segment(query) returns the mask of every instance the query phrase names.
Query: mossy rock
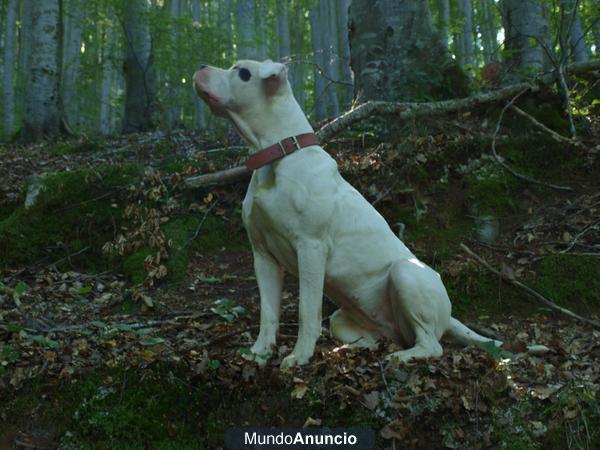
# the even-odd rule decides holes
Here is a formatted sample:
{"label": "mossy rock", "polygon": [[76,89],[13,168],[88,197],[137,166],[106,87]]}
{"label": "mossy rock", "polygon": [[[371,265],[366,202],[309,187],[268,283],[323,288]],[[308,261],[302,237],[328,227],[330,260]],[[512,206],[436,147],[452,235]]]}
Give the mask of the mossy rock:
{"label": "mossy rock", "polygon": [[33,206],[28,209],[22,206],[17,208],[0,222],[0,252],[3,256],[2,263],[5,267],[34,262],[43,259],[55,259],[78,252],[89,246],[85,253],[86,267],[92,268],[102,264],[100,248],[108,240],[114,238],[115,226],[120,225],[122,212],[115,201],[126,186],[139,180],[142,167],[131,164],[118,166],[101,166],[91,169],[53,173],[43,178],[41,190]]}

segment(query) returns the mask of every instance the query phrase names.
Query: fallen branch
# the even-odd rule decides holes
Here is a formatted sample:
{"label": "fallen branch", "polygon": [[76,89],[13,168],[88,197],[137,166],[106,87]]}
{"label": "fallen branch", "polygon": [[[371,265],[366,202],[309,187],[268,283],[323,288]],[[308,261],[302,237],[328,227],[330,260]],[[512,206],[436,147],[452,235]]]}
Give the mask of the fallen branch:
{"label": "fallen branch", "polygon": [[512,103],[511,109],[520,115],[526,118],[530,121],[537,127],[543,131],[551,135],[551,137],[560,142],[561,142],[576,146],[581,146],[581,143],[577,140],[565,137],[547,127],[532,116],[519,108]]}
{"label": "fallen branch", "polygon": [[[554,70],[553,72],[539,76],[533,81],[514,84],[500,89],[476,94],[465,98],[431,102],[398,102],[370,101],[361,104],[350,110],[323,126],[316,134],[321,142],[325,143],[337,134],[350,126],[371,116],[392,115],[401,120],[412,118],[450,113],[468,109],[482,104],[500,101],[514,96],[522,92],[530,91],[534,92],[538,90],[540,84],[548,84],[556,80],[559,75]],[[243,166],[239,166],[219,172],[192,177],[185,180],[185,185],[190,188],[194,188],[214,184],[227,184],[249,178],[251,172]],[[600,58],[571,64],[566,68],[568,72],[575,74],[600,69]]]}
{"label": "fallen branch", "polygon": [[475,253],[463,243],[459,244],[463,250],[470,256],[483,266],[503,280],[508,282],[524,290],[539,300],[547,306],[575,319],[586,323],[600,329],[600,323],[594,320],[582,317],[566,308],[561,307],[538,292],[506,274],[495,269],[486,261],[480,256]]}

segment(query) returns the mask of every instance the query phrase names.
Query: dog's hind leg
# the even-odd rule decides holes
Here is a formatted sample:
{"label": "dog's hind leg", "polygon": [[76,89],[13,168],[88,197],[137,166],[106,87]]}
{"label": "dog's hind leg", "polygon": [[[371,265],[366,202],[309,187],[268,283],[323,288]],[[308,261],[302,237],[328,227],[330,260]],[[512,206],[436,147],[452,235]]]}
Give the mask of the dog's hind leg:
{"label": "dog's hind leg", "polygon": [[283,277],[284,273],[282,267],[270,256],[254,250],[254,266],[258,284],[260,296],[260,329],[257,340],[251,349],[252,357],[260,364],[264,364],[270,355],[272,346],[276,343],[276,336],[279,325],[280,304],[283,284]]}
{"label": "dog's hind leg", "polygon": [[443,352],[439,340],[448,327],[451,316],[451,305],[444,287],[438,274],[415,258],[396,261],[390,269],[389,282],[389,293],[393,314],[403,341],[412,347],[405,350],[395,352],[387,356],[387,359],[404,362],[415,359],[441,356]]}
{"label": "dog's hind leg", "polygon": [[353,348],[373,348],[377,347],[377,341],[380,337],[378,333],[364,328],[359,325],[357,321],[353,320],[349,313],[345,310],[341,308],[333,313],[330,318],[330,335],[334,338]]}

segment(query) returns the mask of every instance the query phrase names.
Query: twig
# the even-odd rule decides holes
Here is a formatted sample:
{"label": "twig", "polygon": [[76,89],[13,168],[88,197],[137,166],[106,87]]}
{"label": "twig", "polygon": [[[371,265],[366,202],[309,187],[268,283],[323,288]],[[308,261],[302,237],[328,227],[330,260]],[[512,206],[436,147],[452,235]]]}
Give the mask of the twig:
{"label": "twig", "polygon": [[[209,347],[217,343],[230,338],[231,337],[246,333],[247,332],[261,328],[260,325],[253,325],[239,331],[239,329],[216,337],[212,339],[205,343],[205,346]],[[282,323],[279,328],[286,327],[295,327],[299,325],[296,323]]]}
{"label": "twig", "polygon": [[459,245],[467,254],[473,258],[483,266],[496,275],[506,281],[524,290],[536,298],[549,307],[577,320],[587,323],[597,328],[600,328],[600,323],[594,320],[582,317],[571,311],[558,305],[552,301],[548,299],[538,292],[506,274],[495,269],[481,257],[475,253],[463,243]]}
{"label": "twig", "polygon": [[495,161],[503,168],[517,178],[532,184],[535,184],[559,190],[563,190],[572,191],[572,188],[565,186],[561,186],[543,182],[534,179],[521,174],[517,172],[513,169],[501,159],[496,150],[496,141],[502,122],[503,117],[507,109],[512,106],[517,99],[529,89],[524,89],[512,98],[502,109],[497,122],[492,139],[491,148]]}
{"label": "twig", "polygon": [[526,118],[532,122],[535,126],[548,133],[557,141],[566,143],[572,145],[577,146],[581,146],[581,143],[579,141],[569,138],[563,136],[549,128],[540,122],[532,116],[519,108],[516,105],[512,104],[511,109],[520,115]]}
{"label": "twig", "polygon": [[387,393],[390,399],[394,398],[393,397],[393,396],[389,388],[389,387],[385,374],[383,366],[380,360],[378,358],[377,362],[379,366],[382,379]]}
{"label": "twig", "polygon": [[561,253],[567,253],[574,247],[578,240],[580,238],[586,233],[591,230],[596,229],[596,227],[600,222],[600,221],[596,221],[589,224],[580,232],[576,235],[570,243],[568,247],[560,252]]}
{"label": "twig", "polygon": [[69,260],[73,257],[77,256],[87,251],[92,247],[88,246],[87,246],[76,252],[66,256],[54,262],[47,265],[47,267],[53,266],[57,266],[59,264],[64,261]]}
{"label": "twig", "polygon": [[[166,324],[173,324],[183,319],[194,319],[214,316],[216,313],[208,312],[201,312],[172,318],[167,320],[150,320],[146,322],[130,323],[111,323],[106,325],[106,328],[116,328],[119,326],[128,326],[126,327],[133,330],[137,329],[157,327]],[[91,322],[88,323],[60,326],[42,329],[28,328],[26,330],[41,333],[65,333],[82,330],[94,326]]]}

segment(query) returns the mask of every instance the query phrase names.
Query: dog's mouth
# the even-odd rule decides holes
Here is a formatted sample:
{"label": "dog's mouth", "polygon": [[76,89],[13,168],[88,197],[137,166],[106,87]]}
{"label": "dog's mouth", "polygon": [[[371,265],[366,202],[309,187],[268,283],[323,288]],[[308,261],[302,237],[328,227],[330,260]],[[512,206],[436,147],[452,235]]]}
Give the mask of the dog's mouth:
{"label": "dog's mouth", "polygon": [[201,90],[200,94],[209,104],[217,106],[220,102],[220,101],[219,97],[206,90]]}

